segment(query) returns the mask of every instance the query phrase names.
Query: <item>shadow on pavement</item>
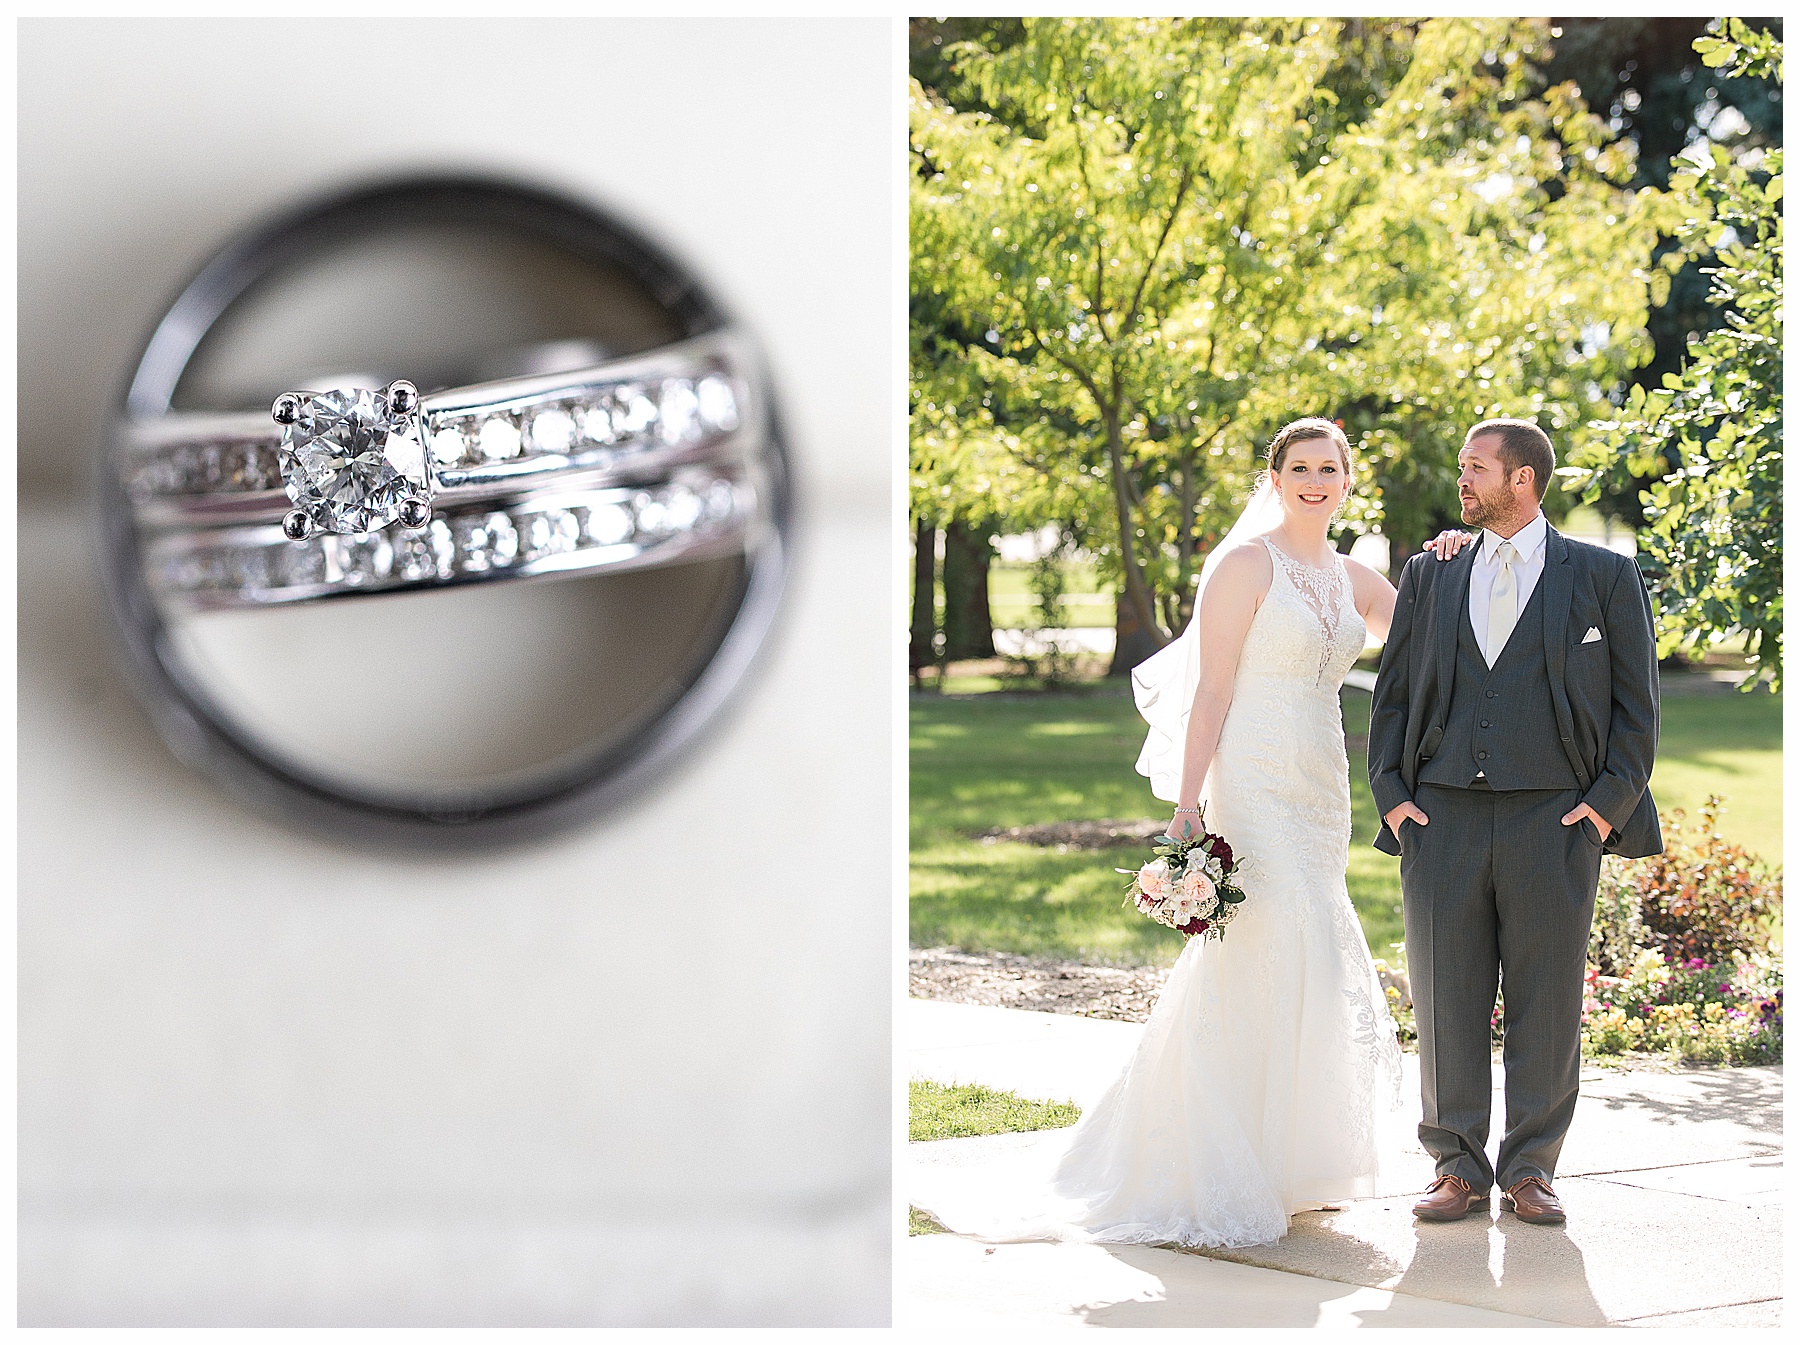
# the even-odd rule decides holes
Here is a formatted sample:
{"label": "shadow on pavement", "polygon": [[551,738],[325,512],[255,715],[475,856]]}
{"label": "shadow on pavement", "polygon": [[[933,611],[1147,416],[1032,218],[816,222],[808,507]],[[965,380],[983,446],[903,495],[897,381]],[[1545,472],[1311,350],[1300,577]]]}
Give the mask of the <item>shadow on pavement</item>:
{"label": "shadow on pavement", "polygon": [[[1449,1225],[1417,1226],[1417,1242],[1404,1274],[1395,1282],[1382,1285],[1396,1293],[1457,1303],[1577,1326],[1607,1325],[1609,1320],[1591,1290],[1582,1252],[1561,1228],[1524,1225],[1504,1213],[1499,1219],[1474,1217]],[[1379,1326],[1393,1308],[1357,1312],[1363,1325]],[[1493,1270],[1498,1252],[1498,1276]]]}
{"label": "shadow on pavement", "polygon": [[[1085,1325],[1095,1327],[1192,1327],[1208,1325],[1308,1328],[1317,1326],[1322,1305],[1357,1291],[1356,1285],[1293,1278],[1278,1295],[1260,1294],[1250,1303],[1233,1294],[1222,1301],[1209,1293],[1204,1298],[1191,1289],[1187,1293],[1165,1279],[1166,1296],[1159,1299],[1076,1306],[1075,1311]],[[1173,1246],[1157,1249],[1118,1244],[1106,1246],[1107,1253],[1122,1264],[1150,1275],[1160,1275],[1154,1251],[1190,1251]]]}
{"label": "shadow on pavement", "polygon": [[1681,1092],[1666,1091],[1647,1082],[1664,1076],[1648,1076],[1644,1086],[1635,1087],[1613,1083],[1604,1089],[1583,1088],[1585,1106],[1611,1112],[1634,1111],[1653,1124],[1680,1126],[1703,1121],[1726,1121],[1764,1137],[1769,1144],[1779,1146],[1782,1141],[1782,1076],[1751,1069],[1708,1071],[1683,1071]]}

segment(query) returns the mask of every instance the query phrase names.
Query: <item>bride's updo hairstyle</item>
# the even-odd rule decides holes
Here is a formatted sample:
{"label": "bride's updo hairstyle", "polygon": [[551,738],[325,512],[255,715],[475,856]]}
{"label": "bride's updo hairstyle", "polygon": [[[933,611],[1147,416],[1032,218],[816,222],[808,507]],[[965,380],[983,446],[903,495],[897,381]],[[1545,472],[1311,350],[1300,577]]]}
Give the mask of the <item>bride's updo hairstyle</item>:
{"label": "bride's updo hairstyle", "polygon": [[1290,422],[1279,430],[1268,445],[1267,460],[1270,473],[1280,473],[1288,450],[1294,443],[1319,438],[1331,440],[1337,447],[1346,474],[1353,476],[1350,449],[1345,433],[1334,421],[1320,417],[1306,417]]}

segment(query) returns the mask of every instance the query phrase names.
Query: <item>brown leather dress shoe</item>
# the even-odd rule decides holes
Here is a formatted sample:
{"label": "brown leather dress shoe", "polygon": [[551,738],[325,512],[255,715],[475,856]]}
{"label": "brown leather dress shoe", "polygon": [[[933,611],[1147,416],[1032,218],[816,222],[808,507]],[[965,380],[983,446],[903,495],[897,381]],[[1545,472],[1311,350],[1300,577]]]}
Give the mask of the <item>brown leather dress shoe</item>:
{"label": "brown leather dress shoe", "polygon": [[1559,1199],[1546,1181],[1533,1175],[1523,1179],[1505,1192],[1501,1198],[1502,1208],[1512,1210],[1521,1221],[1534,1224],[1563,1224],[1567,1218]]}
{"label": "brown leather dress shoe", "polygon": [[1415,1217],[1424,1221],[1445,1222],[1459,1220],[1472,1211],[1487,1209],[1489,1198],[1486,1192],[1477,1194],[1465,1180],[1447,1173],[1435,1179],[1427,1189],[1426,1194],[1412,1207]]}

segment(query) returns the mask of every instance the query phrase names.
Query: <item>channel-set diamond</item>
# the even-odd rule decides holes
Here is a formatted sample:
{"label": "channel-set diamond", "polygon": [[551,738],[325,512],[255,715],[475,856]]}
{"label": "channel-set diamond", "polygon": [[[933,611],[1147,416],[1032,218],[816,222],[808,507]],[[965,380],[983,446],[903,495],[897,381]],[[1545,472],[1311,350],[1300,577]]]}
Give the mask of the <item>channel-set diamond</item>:
{"label": "channel-set diamond", "polygon": [[730,379],[717,372],[697,378],[671,378],[649,383],[619,383],[577,396],[563,395],[517,413],[435,416],[431,455],[440,468],[459,470],[541,456],[580,458],[590,454],[606,456],[691,444],[708,436],[729,433],[740,425],[739,403]]}
{"label": "channel-set diamond", "polygon": [[538,505],[523,501],[500,510],[477,508],[432,520],[425,529],[351,536],[326,534],[272,544],[237,541],[172,555],[158,567],[159,581],[167,589],[188,594],[233,593],[261,602],[291,600],[326,588],[368,590],[528,570],[543,562],[558,565],[615,563],[647,550],[688,544],[702,537],[727,535],[755,511],[755,489],[747,480],[692,469],[677,478],[646,488],[601,490],[585,499]]}

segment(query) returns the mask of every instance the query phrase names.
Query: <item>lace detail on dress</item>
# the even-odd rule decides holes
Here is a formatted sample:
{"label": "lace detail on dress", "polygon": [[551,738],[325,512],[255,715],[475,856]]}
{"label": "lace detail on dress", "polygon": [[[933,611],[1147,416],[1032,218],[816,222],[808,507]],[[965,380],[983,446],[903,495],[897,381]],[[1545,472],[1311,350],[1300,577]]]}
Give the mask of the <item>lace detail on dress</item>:
{"label": "lace detail on dress", "polygon": [[1400,1097],[1396,1032],[1345,883],[1351,827],[1349,777],[1337,687],[1363,648],[1365,631],[1343,571],[1294,575],[1271,544],[1277,574],[1244,639],[1230,705],[1203,792],[1208,822],[1229,839],[1243,862],[1239,879],[1249,899],[1221,942],[1191,941],[1178,959],[1129,1066],[1068,1135],[1046,1139],[1034,1158],[1015,1170],[936,1169],[915,1176],[912,1201],[953,1229],[996,1237],[1045,1237],[1216,1246],[1263,1244],[1283,1236],[1291,1213],[1321,1204],[1375,1194],[1379,1114]]}
{"label": "lace detail on dress", "polygon": [[[1344,622],[1345,599],[1348,582],[1341,560],[1326,568],[1308,565],[1288,555],[1265,535],[1262,540],[1274,563],[1275,571],[1285,579],[1305,606],[1320,623],[1323,638],[1320,650],[1315,684],[1322,683]],[[1354,615],[1353,601],[1348,605]]]}

